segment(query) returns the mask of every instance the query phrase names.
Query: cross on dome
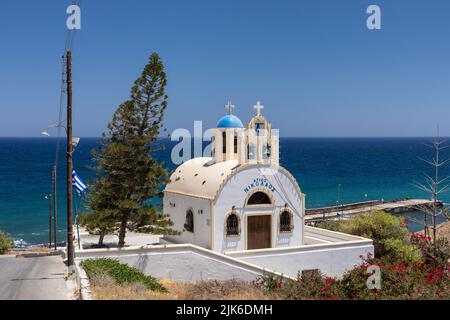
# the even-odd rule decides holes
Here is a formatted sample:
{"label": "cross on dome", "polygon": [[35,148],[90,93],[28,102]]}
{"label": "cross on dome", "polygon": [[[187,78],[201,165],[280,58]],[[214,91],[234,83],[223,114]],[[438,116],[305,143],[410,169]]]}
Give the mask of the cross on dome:
{"label": "cross on dome", "polygon": [[228,113],[230,116],[233,112],[233,110],[235,107],[236,106],[231,103],[233,102],[228,102],[225,106],[226,109],[228,109]]}
{"label": "cross on dome", "polygon": [[254,107],[255,110],[257,110],[257,116],[260,116],[261,114],[261,110],[265,108],[264,107],[259,100],[256,105]]}

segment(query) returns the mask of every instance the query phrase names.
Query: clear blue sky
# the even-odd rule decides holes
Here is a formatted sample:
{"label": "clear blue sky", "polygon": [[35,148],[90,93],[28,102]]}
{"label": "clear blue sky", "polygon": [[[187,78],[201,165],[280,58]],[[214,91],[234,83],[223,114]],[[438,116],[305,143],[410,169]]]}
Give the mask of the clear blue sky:
{"label": "clear blue sky", "polygon": [[[253,105],[260,99],[266,107],[263,112],[284,136],[431,136],[439,123],[443,135],[450,135],[450,0],[421,1],[403,0],[390,1],[372,0],[320,0],[272,1],[252,0],[219,1],[83,0],[82,5],[82,29],[76,33],[74,52],[74,129],[77,136],[97,136],[104,130],[116,107],[128,97],[131,85],[141,71],[150,53],[156,51],[161,55],[166,66],[169,84],[167,89],[170,99],[165,121],[168,128],[192,128],[194,120],[204,120],[205,126],[211,127],[226,110],[222,107],[229,99],[237,105],[236,113],[245,123],[254,112]],[[63,52],[66,32],[66,7],[72,2],[67,0],[26,1],[18,0],[2,0],[0,15],[0,136],[37,136],[49,124],[57,120],[60,74],[60,57]],[[372,32],[366,28],[366,9],[369,4],[378,4],[382,11],[382,30]]]}

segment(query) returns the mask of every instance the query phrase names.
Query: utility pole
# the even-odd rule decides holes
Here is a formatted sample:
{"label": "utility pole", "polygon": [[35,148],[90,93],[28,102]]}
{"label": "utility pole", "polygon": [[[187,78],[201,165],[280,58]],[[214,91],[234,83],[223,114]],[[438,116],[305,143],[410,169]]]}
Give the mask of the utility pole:
{"label": "utility pole", "polygon": [[67,263],[70,271],[74,264],[73,228],[72,213],[73,206],[72,199],[72,173],[73,169],[72,156],[73,151],[72,140],[72,67],[71,69],[72,61],[72,53],[69,48],[66,53],[67,91],[67,170],[66,174],[67,192],[67,256],[68,258]]}
{"label": "utility pole", "polygon": [[53,220],[54,236],[53,234],[54,240],[54,249],[57,250],[57,192],[56,188],[57,180],[57,166],[55,165],[54,164],[52,172],[53,186]]}
{"label": "utility pole", "polygon": [[50,194],[45,197],[45,198],[49,200],[49,248],[53,247],[52,246],[52,220],[53,216],[52,209],[52,194]]}

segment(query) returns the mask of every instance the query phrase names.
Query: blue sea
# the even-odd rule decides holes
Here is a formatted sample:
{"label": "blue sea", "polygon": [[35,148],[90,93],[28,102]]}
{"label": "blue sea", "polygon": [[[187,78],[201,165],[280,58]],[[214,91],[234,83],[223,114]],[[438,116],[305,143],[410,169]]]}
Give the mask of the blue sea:
{"label": "blue sea", "polygon": [[[307,208],[335,205],[338,199],[343,203],[380,199],[391,200],[401,198],[430,198],[427,194],[412,186],[413,181],[423,181],[423,173],[432,173],[432,168],[418,158],[433,158],[433,150],[424,145],[431,139],[423,138],[282,138],[280,143],[281,163],[295,176],[307,198]],[[48,242],[48,217],[49,207],[45,195],[51,192],[51,169],[54,162],[57,139],[47,138],[0,138],[0,229],[4,230],[12,236],[18,245],[34,245]],[[82,138],[74,154],[74,167],[83,179],[88,180],[92,177],[91,150],[97,147],[98,138]],[[65,236],[65,152],[65,144],[61,142],[58,176],[58,240],[63,241]],[[165,141],[166,149],[154,156],[166,162],[169,169],[174,169],[175,165],[170,160],[171,148],[175,142]],[[442,177],[450,175],[450,166],[442,168]],[[450,193],[442,195],[441,200],[450,203]],[[414,231],[419,230],[420,226],[411,223],[409,227]],[[450,158],[450,148],[445,150],[442,156]],[[338,196],[338,185],[342,185]]]}

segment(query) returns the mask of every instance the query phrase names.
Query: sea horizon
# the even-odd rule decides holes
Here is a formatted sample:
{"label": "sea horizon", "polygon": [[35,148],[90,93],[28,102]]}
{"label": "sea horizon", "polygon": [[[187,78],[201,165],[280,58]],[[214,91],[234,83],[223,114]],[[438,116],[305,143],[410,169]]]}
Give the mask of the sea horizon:
{"label": "sea horizon", "polygon": [[[281,164],[293,174],[306,196],[306,208],[314,208],[342,204],[372,200],[391,200],[405,198],[414,198],[429,199],[428,195],[412,186],[413,181],[421,181],[423,173],[433,169],[417,158],[433,157],[433,150],[423,145],[430,139],[427,137],[350,137],[280,137]],[[43,196],[51,192],[51,170],[54,163],[57,138],[33,137],[0,137],[0,174],[3,178],[0,182],[0,228],[11,234],[17,245],[36,245],[48,242],[48,203]],[[74,154],[74,167],[79,175],[86,181],[91,181],[93,174],[90,168],[92,164],[91,150],[97,147],[99,137],[82,138]],[[61,136],[58,163],[58,240],[64,240],[65,230],[65,157],[64,140]],[[177,166],[170,161],[170,149],[177,143],[165,137],[166,150],[155,154],[156,158],[165,162],[170,171]],[[450,203],[450,194],[445,194],[440,198],[446,203]],[[75,212],[79,209],[80,201],[75,197]],[[445,176],[450,174],[449,168],[444,168],[441,175]],[[421,226],[414,225],[409,229],[416,232]],[[449,150],[444,150],[443,156],[450,157]]]}

